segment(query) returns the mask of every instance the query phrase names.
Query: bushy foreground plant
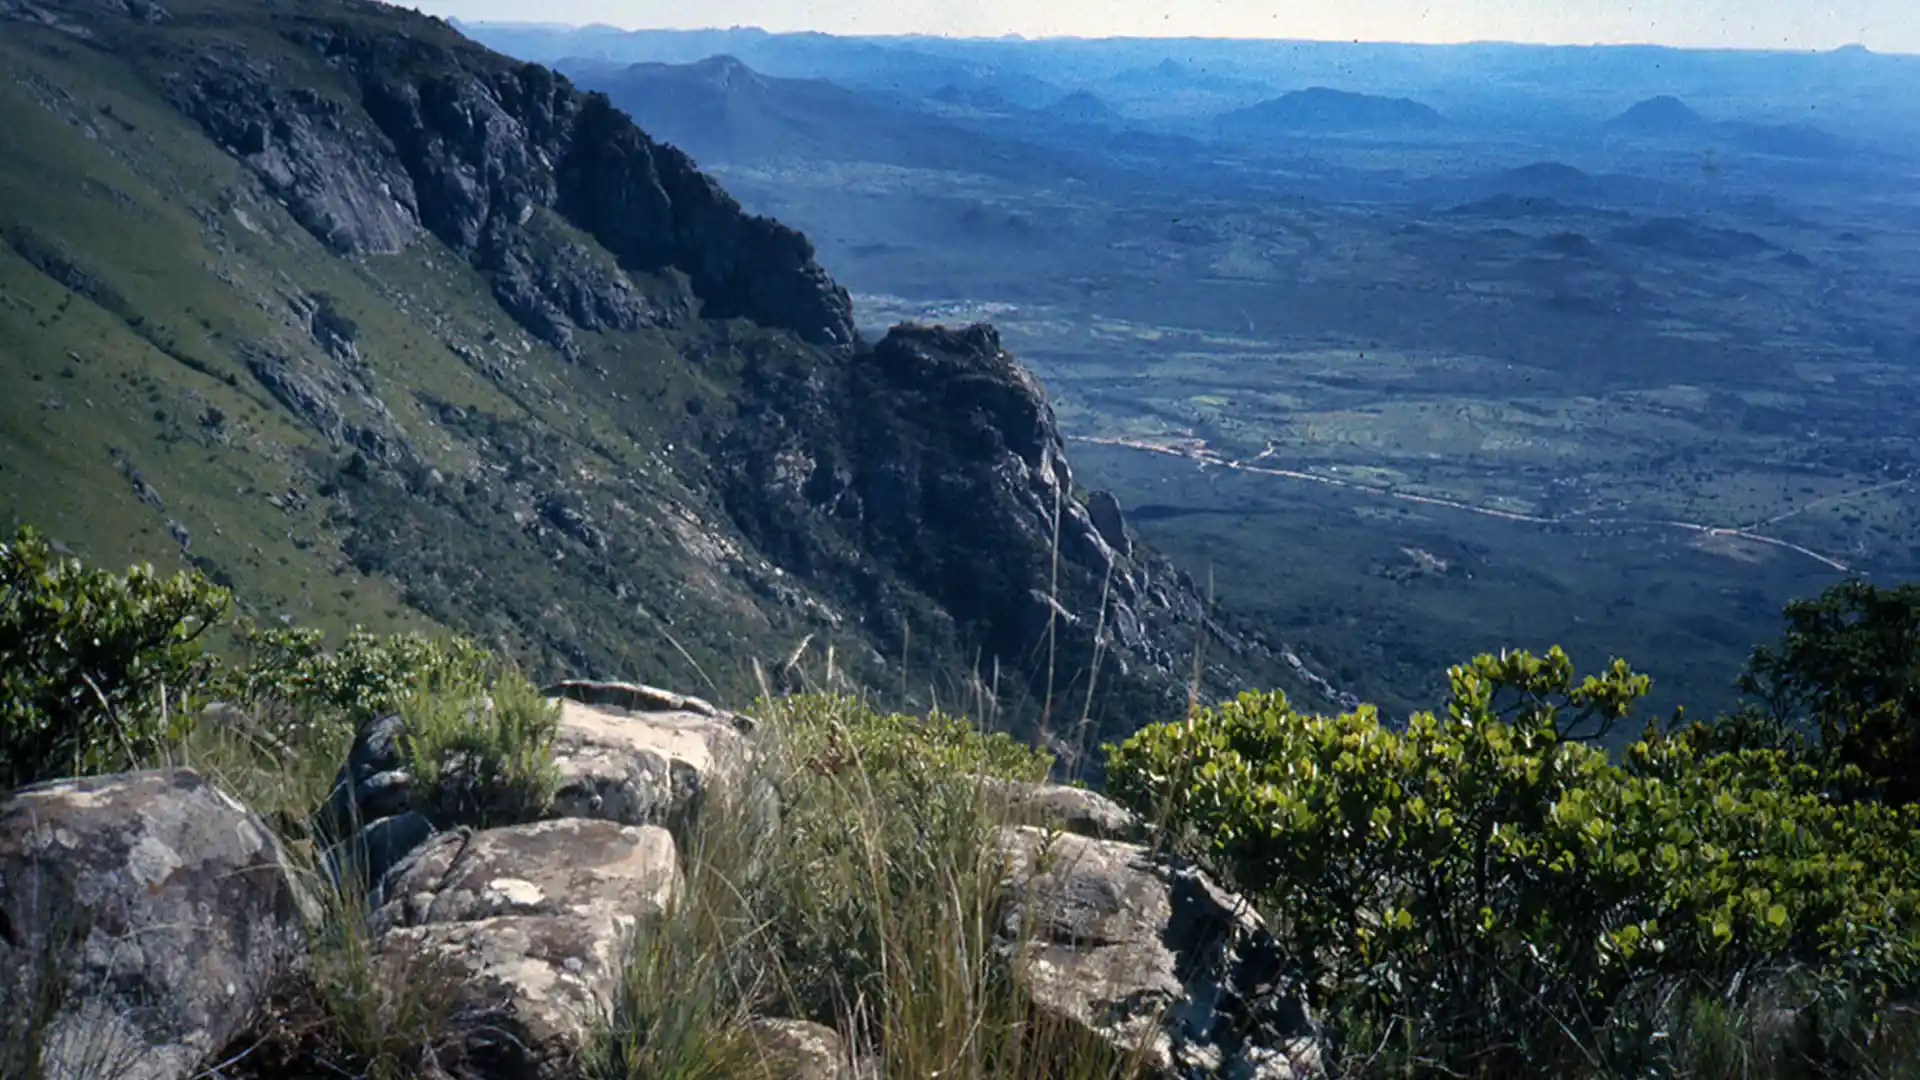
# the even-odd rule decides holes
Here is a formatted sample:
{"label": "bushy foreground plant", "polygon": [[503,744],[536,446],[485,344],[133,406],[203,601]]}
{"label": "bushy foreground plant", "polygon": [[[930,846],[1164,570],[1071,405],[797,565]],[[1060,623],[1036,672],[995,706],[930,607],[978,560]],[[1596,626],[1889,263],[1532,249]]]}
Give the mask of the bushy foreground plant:
{"label": "bushy foreground plant", "polygon": [[422,795],[426,815],[444,825],[456,822],[485,827],[535,820],[550,807],[558,782],[552,749],[559,725],[559,708],[519,674],[509,669],[484,679],[427,677],[400,698],[399,711],[405,722],[404,744],[415,784]]}
{"label": "bushy foreground plant", "polygon": [[322,712],[354,722],[397,709],[408,696],[429,688],[484,687],[503,672],[499,659],[470,639],[409,633],[382,636],[357,628],[331,644],[317,628],[245,628],[244,659],[233,676],[236,693],[249,700],[273,699],[309,712]]}
{"label": "bushy foreground plant", "polygon": [[1564,652],[1541,655],[1482,656],[1449,672],[1451,694],[1443,715],[1416,714],[1401,731],[1385,727],[1370,706],[1332,718],[1297,713],[1280,693],[1250,694],[1179,722],[1148,728],[1110,751],[1110,786],[1121,800],[1187,829],[1235,881],[1261,897],[1328,1013],[1342,1023],[1351,1045],[1388,1036],[1447,1069],[1483,1071],[1591,1061],[1605,1042],[1655,1055],[1663,1033],[1645,1028],[1648,1011],[1625,1008],[1652,985],[1721,988],[1740,975],[1789,967],[1837,979],[1876,1002],[1913,982],[1920,950],[1920,813],[1831,797],[1830,776],[1775,749],[1702,754],[1684,733],[1649,733],[1617,762],[1579,738],[1625,719],[1648,683],[1621,663],[1577,682]]}
{"label": "bushy foreground plant", "polygon": [[194,573],[162,577],[149,566],[137,566],[120,575],[86,568],[78,560],[62,557],[32,528],[22,528],[13,539],[0,543],[0,788],[6,789],[54,777],[122,768],[146,759],[183,733],[188,717],[179,700],[211,678],[218,666],[202,647],[202,637],[227,611],[228,593]]}

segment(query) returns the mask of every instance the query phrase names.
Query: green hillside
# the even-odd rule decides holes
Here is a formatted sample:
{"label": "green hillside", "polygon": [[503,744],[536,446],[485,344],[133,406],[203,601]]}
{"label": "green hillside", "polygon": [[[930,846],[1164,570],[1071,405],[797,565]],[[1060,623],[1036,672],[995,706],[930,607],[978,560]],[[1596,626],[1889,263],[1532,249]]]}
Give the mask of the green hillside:
{"label": "green hillside", "polygon": [[[478,636],[546,674],[612,675],[731,694],[804,648],[812,666],[920,703],[964,699],[1035,722],[1040,714],[1099,714],[1107,730],[1129,730],[1183,697],[1205,610],[1191,579],[1092,525],[1041,390],[986,331],[900,329],[877,344],[855,338],[850,303],[797,232],[747,214],[678,152],[655,144],[610,106],[546,70],[485,52],[437,20],[371,4],[198,0],[169,7],[72,2],[1,7],[0,245],[0,518],[34,525],[94,564],[191,565],[232,588],[256,622],[385,630],[438,624]],[[1214,623],[1205,678],[1212,688],[1291,681],[1284,650]]]}

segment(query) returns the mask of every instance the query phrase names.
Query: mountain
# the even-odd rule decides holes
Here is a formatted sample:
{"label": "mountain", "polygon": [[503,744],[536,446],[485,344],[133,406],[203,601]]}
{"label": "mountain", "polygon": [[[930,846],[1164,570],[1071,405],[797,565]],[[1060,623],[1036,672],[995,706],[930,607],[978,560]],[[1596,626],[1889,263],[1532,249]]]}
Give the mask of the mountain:
{"label": "mountain", "polygon": [[1111,75],[1105,83],[1115,91],[1132,95],[1159,95],[1196,93],[1222,95],[1257,95],[1271,92],[1265,83],[1255,80],[1218,74],[1166,57],[1154,65],[1130,68]]}
{"label": "mountain", "polygon": [[1433,108],[1407,98],[1391,98],[1315,86],[1220,115],[1216,120],[1218,130],[1251,136],[1271,132],[1296,132],[1328,134],[1426,131],[1442,128],[1446,119]]}
{"label": "mountain", "polygon": [[1097,95],[1087,91],[1076,91],[1047,106],[1043,112],[1048,118],[1062,122],[1079,124],[1108,125],[1121,123],[1125,120],[1108,102]]}
{"label": "mountain", "polygon": [[1588,200],[1602,196],[1603,186],[1594,176],[1576,167],[1558,161],[1545,161],[1504,171],[1490,179],[1500,192],[1522,197]]}
{"label": "mountain", "polygon": [[[934,54],[938,39],[841,37],[817,32],[772,33],[753,27],[698,30],[616,30],[604,28],[560,32],[481,22],[464,28],[483,44],[522,59],[559,65],[564,61],[591,59],[628,64],[637,62],[690,63],[715,55],[732,55],[761,73],[792,79],[822,79],[862,91],[921,98],[948,84],[966,91],[997,94],[1023,107],[1036,108],[1061,96],[1063,89],[1007,64]],[[1015,42],[1001,42],[1002,48],[1018,48]]]}
{"label": "mountain", "polygon": [[615,106],[627,112],[654,137],[688,151],[696,159],[741,164],[784,162],[876,162],[918,169],[959,170],[1037,181],[1055,167],[1037,147],[968,130],[919,108],[882,100],[823,80],[775,78],[758,73],[733,56],[715,56],[688,65],[649,63],[624,66],[563,63],[562,68],[584,88],[606,94]]}
{"label": "mountain", "polygon": [[1785,158],[1826,159],[1842,156],[1848,149],[1846,142],[1816,125],[1801,123],[1711,122],[1675,97],[1666,94],[1636,104],[1604,124],[1609,131],[1652,137],[1710,139],[1747,152]]}
{"label": "mountain", "polygon": [[684,156],[550,69],[489,53],[435,18],[358,0],[5,0],[0,5],[0,242],[0,516],[36,525],[94,563],[191,564],[232,587],[246,615],[322,628],[454,627],[514,653],[537,675],[615,676],[739,695],[787,657],[889,696],[984,701],[1032,732],[1045,701],[1088,707],[1106,734],[1180,707],[1191,656],[1206,637],[1206,693],[1290,680],[1286,655],[1207,611],[1190,578],[1131,541],[1114,506],[1082,498],[1044,393],[987,329],[896,328],[877,343],[856,336],[851,305],[801,233],[743,210]]}
{"label": "mountain", "polygon": [[1611,130],[1640,135],[1673,135],[1699,133],[1709,126],[1705,119],[1677,97],[1670,95],[1660,95],[1639,102],[1607,121],[1604,126]]}

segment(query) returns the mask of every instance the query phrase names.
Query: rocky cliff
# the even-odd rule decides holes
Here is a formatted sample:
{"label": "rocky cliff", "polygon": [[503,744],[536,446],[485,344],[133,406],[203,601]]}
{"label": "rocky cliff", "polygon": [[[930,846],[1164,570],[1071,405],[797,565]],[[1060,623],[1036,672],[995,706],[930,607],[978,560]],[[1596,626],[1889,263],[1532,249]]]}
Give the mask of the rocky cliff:
{"label": "rocky cliff", "polygon": [[1190,577],[1130,543],[1118,507],[1077,488],[1045,395],[988,329],[898,328],[876,344],[855,335],[850,304],[798,232],[744,211],[693,164],[557,74],[487,52],[436,19],[352,0],[0,0],[0,294],[0,513],[41,525],[92,559],[190,563],[232,585],[255,618],[327,626],[440,624],[478,635],[552,674],[639,677],[733,694],[773,680],[840,679],[911,699],[998,709],[1030,730],[1043,717],[1091,717],[1105,734],[1180,707],[1198,654],[1205,695],[1253,682],[1313,690],[1297,659],[1209,617]]}

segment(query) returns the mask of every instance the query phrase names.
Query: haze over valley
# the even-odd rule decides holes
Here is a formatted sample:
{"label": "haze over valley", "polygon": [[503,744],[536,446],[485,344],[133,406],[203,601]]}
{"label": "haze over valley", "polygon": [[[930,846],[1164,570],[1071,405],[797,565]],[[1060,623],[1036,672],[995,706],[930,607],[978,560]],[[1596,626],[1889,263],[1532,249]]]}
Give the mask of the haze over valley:
{"label": "haze over valley", "polygon": [[991,321],[1049,388],[1084,483],[1113,490],[1142,536],[1358,696],[1397,709],[1432,703],[1443,667],[1480,650],[1562,644],[1586,665],[1623,655],[1654,676],[1656,705],[1719,710],[1752,644],[1773,633],[1781,605],[1851,574],[1888,582],[1920,573],[1920,496],[1913,489],[1920,361],[1920,157],[1920,58],[1867,52],[1697,52],[1649,47],[1433,46],[1208,40],[981,40],[479,26],[462,29],[504,52],[555,65],[717,174],[749,209],[799,226],[852,294],[859,323]]}

